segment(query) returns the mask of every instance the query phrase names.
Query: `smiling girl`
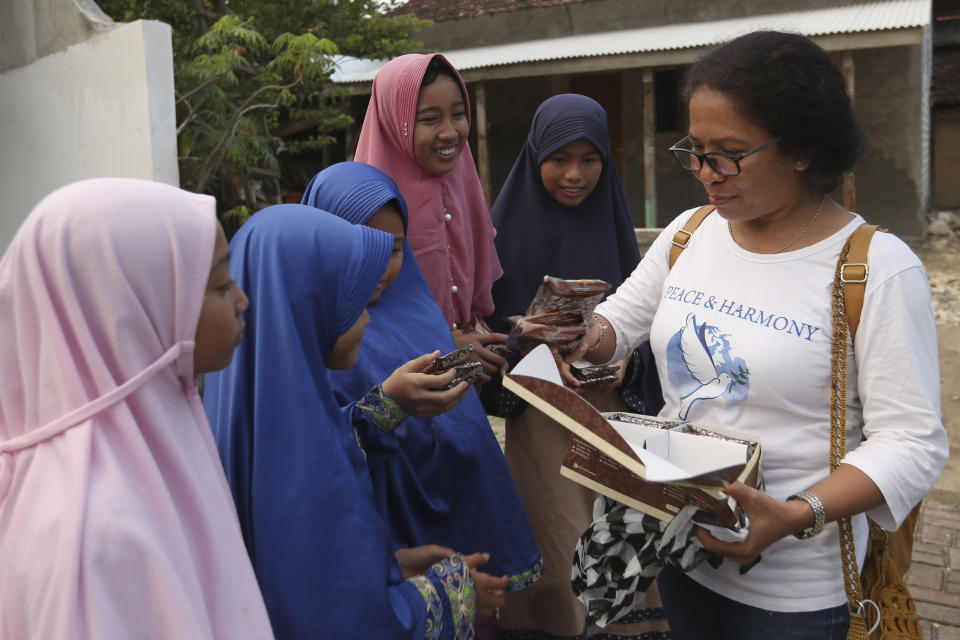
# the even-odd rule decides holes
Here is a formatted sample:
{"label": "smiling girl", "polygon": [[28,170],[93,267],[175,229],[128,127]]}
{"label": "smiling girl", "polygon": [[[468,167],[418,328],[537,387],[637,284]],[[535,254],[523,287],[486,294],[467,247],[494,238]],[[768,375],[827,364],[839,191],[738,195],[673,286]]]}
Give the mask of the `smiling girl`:
{"label": "smiling girl", "polygon": [[474,342],[473,358],[484,364],[484,380],[505,366],[505,359],[485,348],[486,344],[506,341],[505,334],[465,335],[461,332],[473,318],[488,316],[493,310],[491,286],[502,273],[493,243],[494,233],[467,139],[470,125],[470,106],[465,84],[447,60],[439,54],[408,54],[391,60],[377,73],[354,159],[377,167],[396,181],[409,209],[408,239],[428,285],[458,345]]}

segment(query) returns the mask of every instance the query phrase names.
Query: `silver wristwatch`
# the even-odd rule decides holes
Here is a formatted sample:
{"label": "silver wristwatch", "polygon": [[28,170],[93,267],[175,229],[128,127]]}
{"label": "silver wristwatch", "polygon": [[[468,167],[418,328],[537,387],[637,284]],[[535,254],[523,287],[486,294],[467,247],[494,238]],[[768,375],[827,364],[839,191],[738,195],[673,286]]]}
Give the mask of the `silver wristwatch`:
{"label": "silver wristwatch", "polygon": [[787,501],[797,499],[802,500],[808,503],[812,509],[814,514],[814,524],[810,527],[794,534],[797,539],[805,539],[813,537],[821,533],[824,527],[826,515],[824,506],[819,498],[814,494],[808,491],[805,491],[798,494],[792,495],[787,498]]}

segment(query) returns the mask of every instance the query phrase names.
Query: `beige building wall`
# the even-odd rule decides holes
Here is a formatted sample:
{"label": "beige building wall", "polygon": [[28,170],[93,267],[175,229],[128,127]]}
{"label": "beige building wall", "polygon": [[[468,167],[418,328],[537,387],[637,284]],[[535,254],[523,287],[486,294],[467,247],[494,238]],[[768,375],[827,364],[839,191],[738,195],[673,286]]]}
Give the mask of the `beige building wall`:
{"label": "beige building wall", "polygon": [[934,126],[935,136],[933,146],[933,165],[934,195],[933,208],[960,210],[960,107],[939,108],[934,114]]}

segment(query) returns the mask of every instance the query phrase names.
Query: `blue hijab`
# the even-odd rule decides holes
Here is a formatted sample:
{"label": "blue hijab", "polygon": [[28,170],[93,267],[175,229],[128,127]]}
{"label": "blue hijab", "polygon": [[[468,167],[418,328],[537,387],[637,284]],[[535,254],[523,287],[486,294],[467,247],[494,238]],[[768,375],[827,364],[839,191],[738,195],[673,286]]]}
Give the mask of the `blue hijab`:
{"label": "blue hijab", "polygon": [[[538,108],[527,140],[490,212],[497,232],[495,244],[505,275],[493,284],[495,311],[490,323],[499,330],[505,329],[504,317],[524,313],[545,275],[576,279],[587,278],[606,280],[615,290],[639,263],[640,256],[628,207],[610,152],[610,138],[607,114],[597,102],[579,94],[562,94],[547,99]],[[580,138],[588,139],[601,152],[603,167],[596,189],[579,205],[571,208],[561,205],[548,194],[541,180],[540,166],[552,152]]]}
{"label": "blue hijab", "polygon": [[[375,486],[377,502],[388,521],[396,542],[403,545],[440,544],[465,553],[490,552],[490,561],[480,569],[488,574],[511,576],[511,589],[521,588],[539,577],[541,559],[512,478],[476,392],[472,391],[451,411],[433,418],[408,417],[394,433],[394,438],[382,438],[382,450],[368,446],[368,461]],[[356,401],[405,362],[438,349],[445,353],[457,348],[444,318],[425,281],[408,243],[404,243],[403,265],[397,278],[368,309],[371,317],[359,353],[358,364],[350,370],[328,372],[328,379],[341,405]],[[308,186],[302,202],[331,212],[357,225],[362,225],[387,202],[396,201],[407,225],[406,205],[394,181],[378,169],[362,163],[347,162],[335,165],[316,175]]]}
{"label": "blue hijab", "polygon": [[328,385],[326,362],[338,337],[357,321],[387,266],[392,246],[391,235],[368,228],[350,225],[332,215],[299,205],[278,205],[257,212],[232,239],[231,273],[250,298],[245,338],[228,369],[206,376],[204,402],[237,507],[242,530],[276,635],[282,638],[411,638],[423,633],[426,615],[423,598],[412,583],[404,581],[393,558],[388,529],[376,509],[365,458]]}

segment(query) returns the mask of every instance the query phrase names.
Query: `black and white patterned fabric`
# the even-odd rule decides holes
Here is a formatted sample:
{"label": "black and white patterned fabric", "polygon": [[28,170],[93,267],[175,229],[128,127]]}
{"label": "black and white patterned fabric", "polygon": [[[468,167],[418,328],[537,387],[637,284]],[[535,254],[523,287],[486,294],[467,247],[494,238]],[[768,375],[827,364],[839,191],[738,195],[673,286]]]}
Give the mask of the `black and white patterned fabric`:
{"label": "black and white patterned fabric", "polygon": [[[571,579],[573,591],[586,607],[588,616],[592,623],[604,627],[625,617],[639,603],[662,568],[667,564],[687,572],[705,560],[716,569],[724,561],[723,557],[705,550],[694,533],[696,526],[702,526],[719,539],[729,542],[740,542],[746,539],[748,532],[747,525],[736,530],[710,522],[708,515],[692,506],[685,507],[668,523],[600,495],[594,505],[594,521],[579,539],[574,557]],[[759,559],[741,568],[741,573],[747,572]]]}

